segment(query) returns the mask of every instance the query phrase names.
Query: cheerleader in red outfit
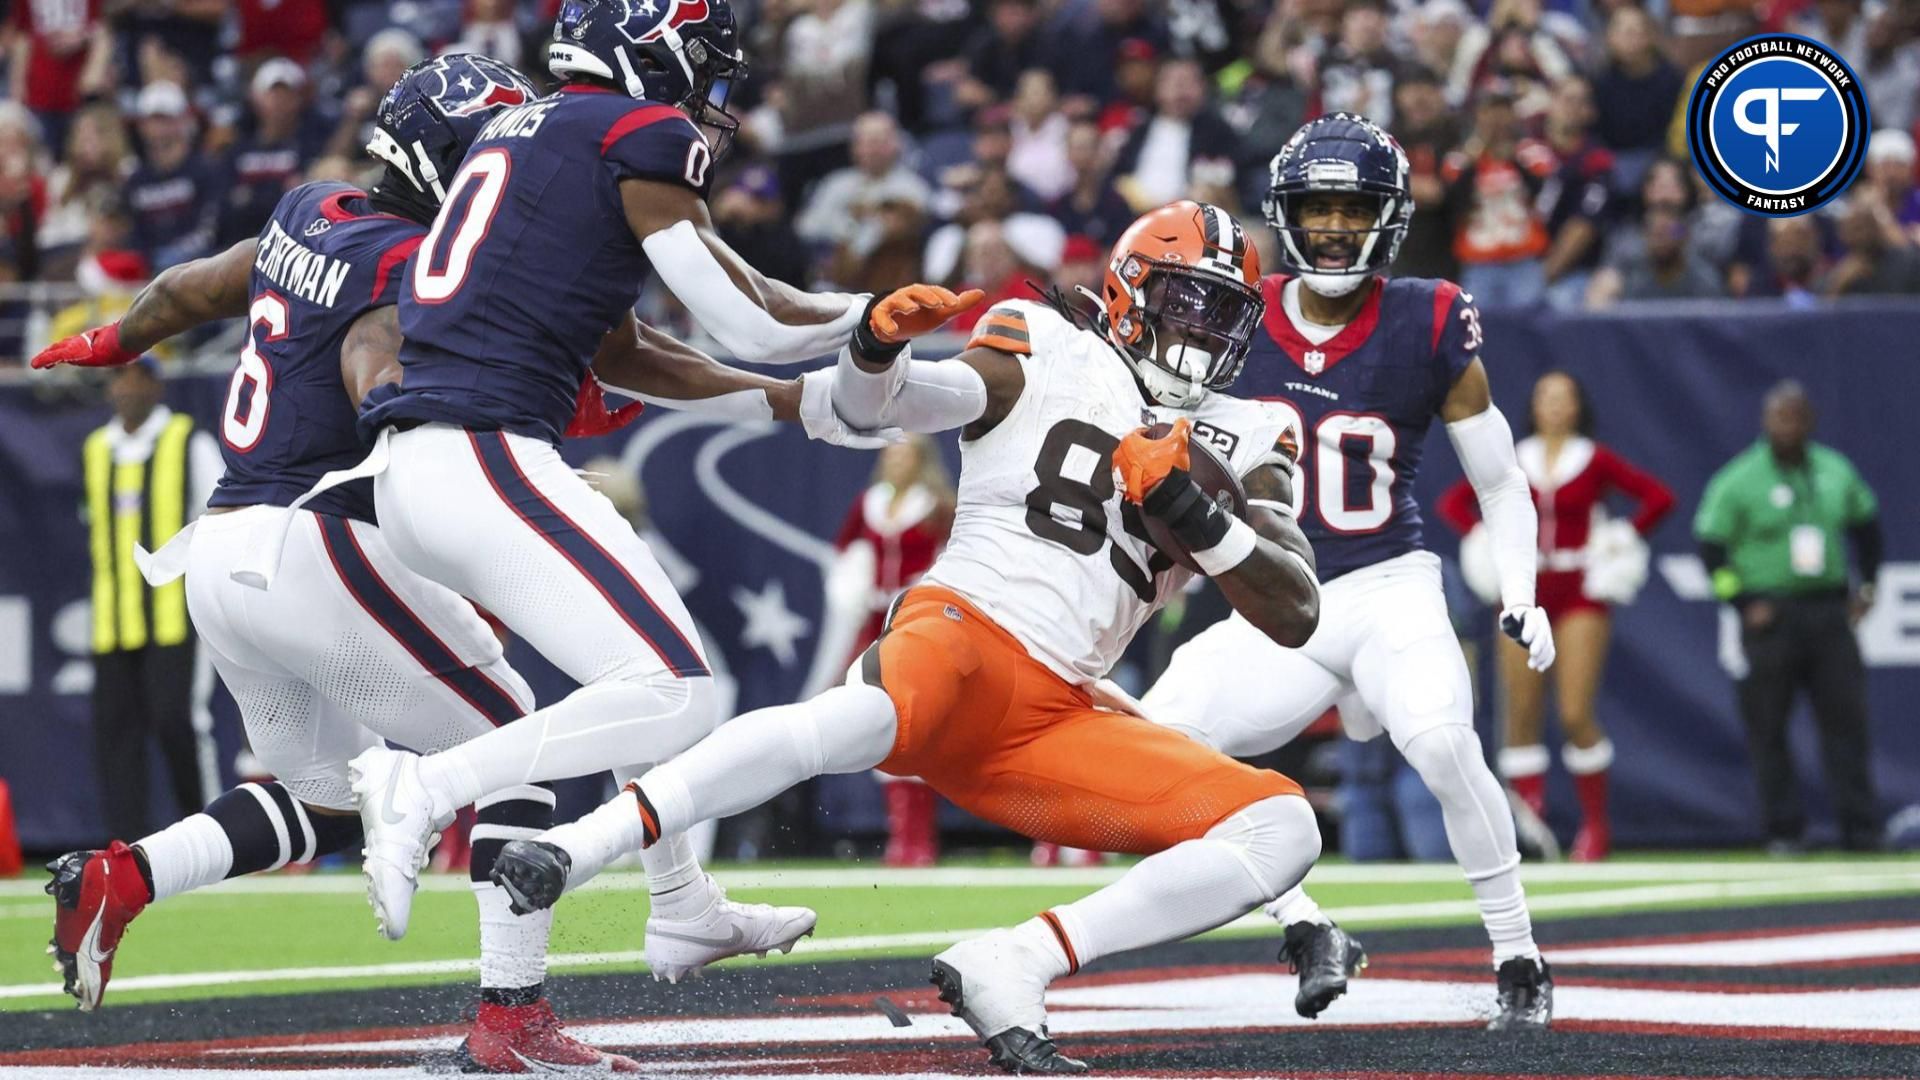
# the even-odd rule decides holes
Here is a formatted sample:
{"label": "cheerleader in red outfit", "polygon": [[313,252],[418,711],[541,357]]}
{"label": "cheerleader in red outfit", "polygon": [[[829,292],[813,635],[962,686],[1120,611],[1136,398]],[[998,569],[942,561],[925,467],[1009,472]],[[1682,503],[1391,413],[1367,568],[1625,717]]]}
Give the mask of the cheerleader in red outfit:
{"label": "cheerleader in red outfit", "polygon": [[[1614,750],[1595,716],[1594,705],[1610,642],[1610,604],[1630,602],[1647,577],[1648,549],[1643,538],[1674,508],[1674,494],[1663,484],[1592,439],[1592,415],[1580,384],[1568,373],[1553,370],[1536,381],[1531,402],[1532,434],[1515,446],[1519,462],[1529,478],[1540,520],[1537,602],[1549,613],[1559,655],[1550,672],[1555,680],[1563,735],[1562,761],[1573,778],[1584,818],[1569,855],[1578,862],[1602,859],[1611,851],[1607,807],[1607,776]],[[1528,669],[1525,650],[1502,638],[1499,665],[1506,707],[1505,744],[1498,763],[1509,784],[1537,816],[1543,814],[1549,754],[1542,740],[1548,675]],[[1441,497],[1438,514],[1465,537],[1461,550],[1462,573],[1481,595],[1497,594],[1484,534],[1472,488],[1464,480]],[[1637,504],[1630,520],[1609,519],[1603,504],[1615,492]]]}
{"label": "cheerleader in red outfit", "polygon": [[[801,701],[839,681],[855,658],[878,638],[891,600],[928,570],[946,542],[953,514],[954,494],[951,479],[935,445],[923,436],[881,450],[871,483],[852,507],[834,543],[839,552],[826,580],[826,614],[814,670]],[[890,833],[884,859],[889,866],[931,866],[938,859],[937,794],[919,780],[876,773],[885,791]]]}

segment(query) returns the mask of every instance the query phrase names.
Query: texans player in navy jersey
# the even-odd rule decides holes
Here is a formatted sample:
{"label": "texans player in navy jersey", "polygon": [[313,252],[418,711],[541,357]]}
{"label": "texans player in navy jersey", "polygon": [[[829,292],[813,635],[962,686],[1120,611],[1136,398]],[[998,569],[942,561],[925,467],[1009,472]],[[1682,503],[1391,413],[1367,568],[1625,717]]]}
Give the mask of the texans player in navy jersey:
{"label": "texans player in navy jersey", "polygon": [[[1235,393],[1287,402],[1305,435],[1291,511],[1312,544],[1323,586],[1320,626],[1301,650],[1285,651],[1237,615],[1210,628],[1176,651],[1168,669],[1142,701],[1148,715],[1238,757],[1261,754],[1284,744],[1336,703],[1348,733],[1361,740],[1386,732],[1441,803],[1451,846],[1475,893],[1492,942],[1499,993],[1494,1029],[1546,1026],[1551,1016],[1551,977],[1532,936],[1511,812],[1474,733],[1469,675],[1444,606],[1438,558],[1426,551],[1412,491],[1426,433],[1439,416],[1483,507],[1499,561],[1503,630],[1528,649],[1530,666],[1542,671],[1555,659],[1551,629],[1534,596],[1536,514],[1507,421],[1491,400],[1473,299],[1449,281],[1386,276],[1413,212],[1406,157],[1393,137],[1361,116],[1333,113],[1302,126],[1273,160],[1265,211],[1287,271],[1261,281],[1267,311]],[[1345,991],[1348,976],[1365,963],[1364,952],[1296,887],[1267,908],[1287,930],[1283,955],[1301,972],[1296,1010],[1313,1017]]]}
{"label": "texans player in navy jersey", "polygon": [[[415,65],[381,103],[370,152],[387,166],[370,195],[343,183],[308,183],[284,195],[263,232],[219,255],[169,269],[144,290],[119,322],[52,344],[32,364],[120,365],[167,337],[215,319],[246,316],[251,322],[220,424],[226,470],[204,516],[148,563],[151,578],[187,576],[189,611],[214,666],[239,704],[252,748],[276,780],[236,787],[198,813],[134,844],[70,853],[52,863],[57,928],[52,948],[83,1011],[100,1005],[122,933],[149,904],[227,878],[303,862],[355,846],[362,836],[347,779],[349,759],[385,737],[425,750],[443,749],[525,714],[534,704],[524,680],[504,661],[500,642],[466,599],[411,572],[392,555],[374,522],[371,484],[340,485],[293,513],[285,509],[327,471],[352,466],[366,454],[356,430],[356,403],[370,387],[393,376],[398,288],[444,192],[433,177],[450,173],[490,115],[537,93],[523,75],[484,56],[452,56]],[[581,1044],[562,1032],[542,991],[550,919],[510,915],[509,900],[487,877],[502,844],[551,824],[553,794],[525,785],[481,801],[472,862],[474,890],[480,908],[482,1001],[461,1055],[469,1071],[511,1072],[572,1066],[635,1072],[636,1063]],[[271,592],[241,586],[228,573],[246,551],[283,528],[290,539]]]}
{"label": "texans player in navy jersey", "polygon": [[[352,765],[367,840],[369,896],[390,934],[406,926],[419,865],[434,824],[474,799],[519,785],[612,769],[622,781],[694,744],[721,720],[706,655],[688,612],[644,541],[560,456],[557,449],[583,380],[610,331],[627,325],[643,282],[655,274],[728,351],[746,360],[799,361],[836,351],[870,312],[884,311],[891,300],[808,294],[762,278],[715,237],[705,202],[717,149],[737,125],[724,108],[729,85],[745,71],[728,0],[566,0],[556,20],[547,65],[564,84],[549,97],[507,109],[487,123],[448,185],[446,202],[410,267],[399,303],[401,382],[369,399],[361,418],[379,439],[368,461],[392,550],[411,568],[480,603],[581,686],[577,693],[459,749],[426,757],[378,748]],[[642,853],[653,884],[646,948],[655,974],[673,979],[723,956],[788,948],[813,928],[812,912],[731,904],[680,838]],[[962,307],[949,295],[919,316],[939,323]],[[609,851],[576,855],[575,875],[591,877]]]}

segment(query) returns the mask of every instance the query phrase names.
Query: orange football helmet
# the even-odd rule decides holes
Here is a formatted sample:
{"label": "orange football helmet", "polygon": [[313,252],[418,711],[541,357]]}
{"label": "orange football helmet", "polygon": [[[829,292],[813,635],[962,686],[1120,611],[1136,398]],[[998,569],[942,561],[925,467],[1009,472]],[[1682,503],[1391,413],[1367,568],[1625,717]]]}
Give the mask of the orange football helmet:
{"label": "orange football helmet", "polygon": [[1104,329],[1110,341],[1130,363],[1148,395],[1159,404],[1186,409],[1198,404],[1207,389],[1224,389],[1238,377],[1265,307],[1258,288],[1260,269],[1257,255],[1234,216],[1215,206],[1182,200],[1142,215],[1124,232],[1112,250],[1103,288]]}

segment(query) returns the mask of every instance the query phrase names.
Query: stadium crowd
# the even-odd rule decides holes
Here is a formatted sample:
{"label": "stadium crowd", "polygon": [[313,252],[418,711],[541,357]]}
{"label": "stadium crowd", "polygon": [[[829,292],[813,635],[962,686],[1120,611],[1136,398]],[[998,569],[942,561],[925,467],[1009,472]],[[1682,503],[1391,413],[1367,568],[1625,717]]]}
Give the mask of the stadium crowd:
{"label": "stadium crowd", "polygon": [[[1302,120],[1325,111],[1356,110],[1385,123],[1408,149],[1419,212],[1397,272],[1457,278],[1487,306],[1602,307],[1621,300],[1756,296],[1809,305],[1842,293],[1920,293],[1920,205],[1913,131],[1920,102],[1920,4],[1853,0],[1679,0],[1647,6],[1608,0],[762,0],[742,6],[752,72],[732,102],[746,120],[716,185],[715,214],[732,243],[773,276],[871,290],[914,278],[984,287],[992,298],[1028,293],[1030,280],[1093,284],[1103,251],[1137,211],[1183,196],[1217,202],[1257,221],[1269,157]],[[360,178],[370,116],[381,92],[407,65],[441,50],[484,50],[544,80],[543,47],[558,1],[464,0],[15,0],[6,24],[9,98],[0,108],[0,282],[75,282],[91,300],[52,330],[99,322],[156,271],[255,234],[284,189],[309,177]],[[1714,198],[1686,161],[1680,112],[1701,60],[1716,47],[1763,28],[1802,32],[1834,46],[1864,80],[1875,123],[1867,168],[1850,197],[1818,215],[1768,222]],[[17,362],[27,341],[0,342],[0,357]]]}

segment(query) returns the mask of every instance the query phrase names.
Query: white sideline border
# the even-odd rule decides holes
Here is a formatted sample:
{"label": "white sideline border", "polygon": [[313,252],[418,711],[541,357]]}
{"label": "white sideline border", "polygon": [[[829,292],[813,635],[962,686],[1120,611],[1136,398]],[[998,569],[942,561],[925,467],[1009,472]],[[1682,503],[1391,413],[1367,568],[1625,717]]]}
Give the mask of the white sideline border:
{"label": "white sideline border", "polygon": [[[1774,897],[1801,894],[1822,896],[1920,891],[1920,870],[1901,873],[1864,874],[1808,886],[1803,881],[1788,879],[1682,883],[1588,892],[1546,894],[1529,899],[1533,913],[1574,913],[1603,909],[1630,909],[1677,902]],[[478,971],[477,958],[368,965],[197,972],[125,977],[113,983],[119,991],[177,989],[283,981],[330,981],[347,979],[447,975]],[[986,931],[980,929],[802,939],[794,952],[801,956],[855,954],[889,949],[942,947]],[[1474,900],[1437,901],[1349,906],[1329,910],[1330,917],[1353,928],[1414,920],[1469,918],[1479,913]],[[553,954],[547,962],[551,971],[644,963],[644,952],[629,950],[616,952]],[[0,984],[0,999],[64,997],[58,983]],[[1212,933],[1277,930],[1264,913],[1257,910]]]}

